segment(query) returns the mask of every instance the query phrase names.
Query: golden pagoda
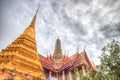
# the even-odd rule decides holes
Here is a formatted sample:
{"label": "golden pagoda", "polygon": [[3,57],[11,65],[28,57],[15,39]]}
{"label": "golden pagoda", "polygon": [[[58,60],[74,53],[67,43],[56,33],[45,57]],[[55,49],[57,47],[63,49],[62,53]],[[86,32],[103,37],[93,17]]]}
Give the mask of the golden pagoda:
{"label": "golden pagoda", "polygon": [[36,36],[35,29],[35,24],[38,11],[39,7],[38,8],[36,14],[35,14],[33,19],[31,23],[25,31],[13,42],[9,45],[8,45],[6,49],[2,50],[0,53],[0,80],[46,80],[45,77],[42,67],[41,63],[40,62],[37,50],[35,36]]}

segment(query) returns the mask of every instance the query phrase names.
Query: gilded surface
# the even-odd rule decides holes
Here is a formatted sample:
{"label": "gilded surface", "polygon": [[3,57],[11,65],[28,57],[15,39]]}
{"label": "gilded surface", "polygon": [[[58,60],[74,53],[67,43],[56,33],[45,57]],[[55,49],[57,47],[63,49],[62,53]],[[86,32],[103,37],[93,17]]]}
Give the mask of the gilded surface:
{"label": "gilded surface", "polygon": [[38,10],[37,11],[29,27],[25,30],[23,34],[19,35],[21,36],[19,37],[11,44],[4,50],[3,49],[0,53],[0,80],[12,79],[17,80],[45,80],[45,75],[44,75],[41,63],[40,63],[37,51],[35,37],[35,23]]}

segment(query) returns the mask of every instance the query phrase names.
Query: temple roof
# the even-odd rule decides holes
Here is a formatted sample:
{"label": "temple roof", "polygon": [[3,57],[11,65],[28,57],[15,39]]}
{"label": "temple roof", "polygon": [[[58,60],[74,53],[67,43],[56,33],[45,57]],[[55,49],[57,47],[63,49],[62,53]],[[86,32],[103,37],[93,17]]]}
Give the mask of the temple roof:
{"label": "temple roof", "polygon": [[62,62],[60,63],[62,63],[61,67],[56,69],[52,63],[53,63],[53,62],[52,58],[47,58],[41,55],[39,55],[40,59],[40,60],[42,63],[44,68],[50,69],[51,70],[55,72],[58,72],[64,69],[70,69],[68,68],[73,69],[75,67],[81,67],[79,66],[84,65],[88,66],[95,71],[96,71],[96,70],[93,65],[92,65],[90,60],[89,59],[85,50],[83,52],[79,53],[78,52],[78,51],[73,55],[72,56],[67,58],[63,57],[62,58]]}

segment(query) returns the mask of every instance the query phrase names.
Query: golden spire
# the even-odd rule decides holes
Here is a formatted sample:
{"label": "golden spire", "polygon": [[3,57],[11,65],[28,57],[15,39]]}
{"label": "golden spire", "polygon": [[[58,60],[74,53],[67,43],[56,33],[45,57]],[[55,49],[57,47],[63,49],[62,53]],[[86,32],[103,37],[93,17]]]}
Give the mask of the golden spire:
{"label": "golden spire", "polygon": [[[1,61],[3,65],[0,65],[0,69],[4,69],[3,68],[10,70],[16,69],[16,72],[21,73],[25,75],[29,73],[31,74],[29,75],[34,77],[34,79],[37,78],[40,80],[45,80],[45,76],[44,75],[42,66],[39,60],[39,56],[37,50],[36,42],[35,37],[36,36],[35,31],[35,24],[39,7],[38,8],[31,23],[25,31],[11,44],[7,47],[4,51],[0,52],[0,57],[3,56],[5,56],[1,58]],[[17,80],[22,80],[20,79],[14,79]],[[31,80],[33,80],[32,78]]]}
{"label": "golden spire", "polygon": [[[33,54],[30,55],[34,55],[35,54],[37,57],[38,60],[39,56],[37,55],[37,51],[36,38],[35,25],[38,12],[40,5],[39,5],[37,10],[30,24],[25,30],[23,33],[24,34],[22,34],[10,45],[15,44],[20,44],[18,43],[22,44],[27,45],[27,48],[31,49],[31,50],[36,52]],[[31,42],[33,43],[30,43]]]}
{"label": "golden spire", "polygon": [[54,53],[54,57],[57,58],[58,58],[62,57],[61,44],[61,42],[59,38],[56,40],[55,50]]}
{"label": "golden spire", "polygon": [[38,12],[40,5],[39,6],[31,22],[31,23],[27,29],[26,29],[22,35],[26,35],[30,37],[35,40],[35,28],[36,20]]}
{"label": "golden spire", "polygon": [[40,6],[40,3],[36,12],[32,21],[29,27],[35,27],[36,19]]}

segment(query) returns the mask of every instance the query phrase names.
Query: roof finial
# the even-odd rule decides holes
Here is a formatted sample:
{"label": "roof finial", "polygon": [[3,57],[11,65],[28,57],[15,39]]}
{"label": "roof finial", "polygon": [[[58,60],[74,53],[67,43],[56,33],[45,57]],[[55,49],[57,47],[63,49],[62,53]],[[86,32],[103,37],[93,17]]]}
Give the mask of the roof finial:
{"label": "roof finial", "polygon": [[79,52],[79,47],[77,47],[77,51],[76,53],[78,56]]}
{"label": "roof finial", "polygon": [[77,53],[79,51],[79,47],[77,47]]}
{"label": "roof finial", "polygon": [[84,52],[86,48],[86,45],[84,45]]}
{"label": "roof finial", "polygon": [[49,58],[48,51],[46,51],[47,57],[48,58]]}
{"label": "roof finial", "polygon": [[68,58],[68,53],[66,51],[66,58]]}

